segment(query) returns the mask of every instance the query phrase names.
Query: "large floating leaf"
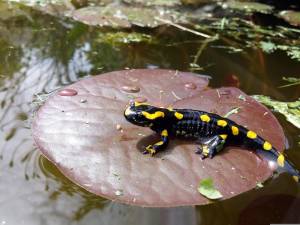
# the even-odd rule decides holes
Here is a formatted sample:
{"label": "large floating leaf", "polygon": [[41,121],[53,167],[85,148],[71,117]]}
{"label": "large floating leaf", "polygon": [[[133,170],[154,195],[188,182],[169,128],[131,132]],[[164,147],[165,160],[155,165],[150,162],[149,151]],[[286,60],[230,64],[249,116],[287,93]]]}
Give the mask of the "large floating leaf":
{"label": "large floating leaf", "polygon": [[73,18],[89,25],[94,25],[110,27],[126,28],[130,27],[134,25],[142,27],[156,27],[165,23],[154,19],[158,16],[162,19],[169,20],[175,22],[183,21],[180,19],[181,15],[173,10],[171,11],[163,9],[159,10],[148,8],[135,7],[119,6],[108,5],[101,7],[87,7],[76,10],[71,14]]}
{"label": "large floating leaf", "polygon": [[[228,116],[238,122],[247,126],[269,140],[279,149],[283,149],[284,137],[281,127],[269,110],[237,89],[233,88],[211,89],[205,90],[208,82],[207,78],[188,73],[164,70],[128,70],[109,73],[83,80],[69,86],[50,97],[37,113],[33,125],[33,132],[34,138],[42,153],[56,165],[66,176],[79,185],[93,193],[115,200],[127,203],[148,206],[169,206],[206,204],[210,201],[200,194],[197,189],[199,181],[208,177],[212,178],[215,186],[222,194],[224,199],[229,198],[256,187],[256,183],[266,179],[273,173],[266,162],[247,150],[236,147],[230,147],[221,154],[212,159],[201,160],[199,156],[193,152],[196,147],[195,143],[179,140],[172,140],[167,150],[153,157],[142,154],[143,148],[158,138],[150,129],[132,125],[124,119],[123,111],[129,99],[138,97],[151,103],[160,106],[186,107],[211,111],[224,115],[235,107],[240,107],[239,112]],[[240,95],[246,96],[241,101]]]}

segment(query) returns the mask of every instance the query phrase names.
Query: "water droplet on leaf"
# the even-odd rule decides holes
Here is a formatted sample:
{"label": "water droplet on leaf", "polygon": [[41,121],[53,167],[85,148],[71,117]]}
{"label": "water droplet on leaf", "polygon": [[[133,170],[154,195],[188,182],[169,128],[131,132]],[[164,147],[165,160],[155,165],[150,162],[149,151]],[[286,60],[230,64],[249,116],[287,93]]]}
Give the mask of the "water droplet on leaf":
{"label": "water droplet on leaf", "polygon": [[136,93],[140,91],[140,88],[136,86],[123,86],[121,89],[126,92],[131,93]]}
{"label": "water droplet on leaf", "polygon": [[78,92],[76,90],[72,89],[63,89],[65,90],[61,90],[58,94],[61,96],[74,96],[78,94]]}
{"label": "water droplet on leaf", "polygon": [[115,193],[116,196],[122,196],[123,194],[123,190],[117,190]]}
{"label": "water droplet on leaf", "polygon": [[195,83],[186,83],[185,86],[185,88],[190,89],[196,89],[197,87]]}

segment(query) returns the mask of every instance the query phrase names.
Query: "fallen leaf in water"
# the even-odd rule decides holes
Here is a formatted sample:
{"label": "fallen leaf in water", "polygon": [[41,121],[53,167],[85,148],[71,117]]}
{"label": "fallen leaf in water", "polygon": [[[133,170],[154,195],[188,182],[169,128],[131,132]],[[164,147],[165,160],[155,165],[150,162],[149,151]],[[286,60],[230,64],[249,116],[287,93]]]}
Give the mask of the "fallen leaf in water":
{"label": "fallen leaf in water", "polygon": [[214,200],[219,199],[223,197],[221,193],[216,189],[211,178],[209,178],[201,180],[198,189],[199,193],[208,198]]}

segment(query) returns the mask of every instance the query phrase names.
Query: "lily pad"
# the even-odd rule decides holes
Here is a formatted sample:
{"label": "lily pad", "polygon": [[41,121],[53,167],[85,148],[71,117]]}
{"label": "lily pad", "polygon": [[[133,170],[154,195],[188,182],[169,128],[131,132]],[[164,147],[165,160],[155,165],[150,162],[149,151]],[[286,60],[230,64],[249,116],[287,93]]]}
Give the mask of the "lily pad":
{"label": "lily pad", "polygon": [[177,6],[181,4],[181,1],[179,0],[151,0],[153,1],[145,0],[122,0],[125,2],[131,4],[140,4],[146,6]]}
{"label": "lily pad", "polygon": [[108,5],[101,7],[87,7],[76,10],[70,14],[74,19],[80,21],[89,25],[95,25],[108,27],[121,28],[128,28],[133,25],[143,27],[148,27],[153,28],[158,26],[164,24],[163,22],[153,19],[158,16],[162,19],[174,22],[179,22],[183,20],[180,14],[173,10],[172,11],[161,9],[160,10],[147,8],[137,7],[120,6],[116,7],[113,5]]}
{"label": "lily pad", "polygon": [[[150,129],[132,125],[126,121],[123,115],[123,111],[130,98],[137,98],[158,106],[167,106],[195,108],[225,114],[235,107],[241,107],[240,112],[228,116],[237,122],[254,130],[260,135],[266,138],[279,149],[283,149],[284,137],[282,129],[277,121],[268,109],[236,88],[207,89],[208,78],[194,74],[167,70],[126,70],[104,74],[83,80],[69,86],[51,96],[36,114],[33,124],[33,136],[39,148],[45,156],[57,166],[69,179],[91,192],[104,197],[126,203],[145,206],[158,206],[162,207],[171,206],[206,204],[211,202],[197,191],[199,181],[209,177],[213,179],[216,189],[222,193],[224,200],[256,187],[257,182],[261,182],[270,177],[272,171],[267,162],[249,151],[238,147],[229,147],[222,153],[211,159],[202,160],[194,151],[196,147],[195,143],[181,140],[172,140],[167,150],[152,157],[142,154],[143,149],[158,138]],[[239,99],[240,94],[245,96],[245,101]]]}
{"label": "lily pad", "polygon": [[249,12],[256,12],[265,13],[269,13],[273,10],[273,6],[272,6],[265,4],[254,2],[244,2],[232,1],[228,1],[230,2],[223,3],[222,6],[224,8],[228,8],[236,10],[244,11]]}
{"label": "lily pad", "polygon": [[74,10],[75,9],[73,4],[69,1],[57,1],[39,0],[40,1],[32,0],[8,0],[11,2],[15,2],[28,6],[32,7],[36,9],[44,12],[51,15],[56,16],[63,16],[65,12]]}

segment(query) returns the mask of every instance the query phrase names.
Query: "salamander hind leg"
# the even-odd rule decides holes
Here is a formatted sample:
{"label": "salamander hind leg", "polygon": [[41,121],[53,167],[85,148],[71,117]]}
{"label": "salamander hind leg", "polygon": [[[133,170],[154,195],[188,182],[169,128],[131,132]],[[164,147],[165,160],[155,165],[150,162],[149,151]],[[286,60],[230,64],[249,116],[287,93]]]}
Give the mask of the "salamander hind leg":
{"label": "salamander hind leg", "polygon": [[200,144],[197,149],[196,152],[196,153],[201,155],[199,156],[203,159],[208,157],[211,158],[212,158],[219,152],[224,148],[225,141],[227,137],[227,135],[223,134],[225,135],[218,135],[210,137],[205,138],[201,138],[197,141],[201,143]]}
{"label": "salamander hind leg", "polygon": [[161,140],[156,143],[152,145],[148,145],[145,149],[144,154],[149,154],[153,155],[159,151],[160,151],[166,148],[168,144],[169,140],[168,136],[168,132],[165,128],[164,130],[162,130],[160,134],[161,136]]}

